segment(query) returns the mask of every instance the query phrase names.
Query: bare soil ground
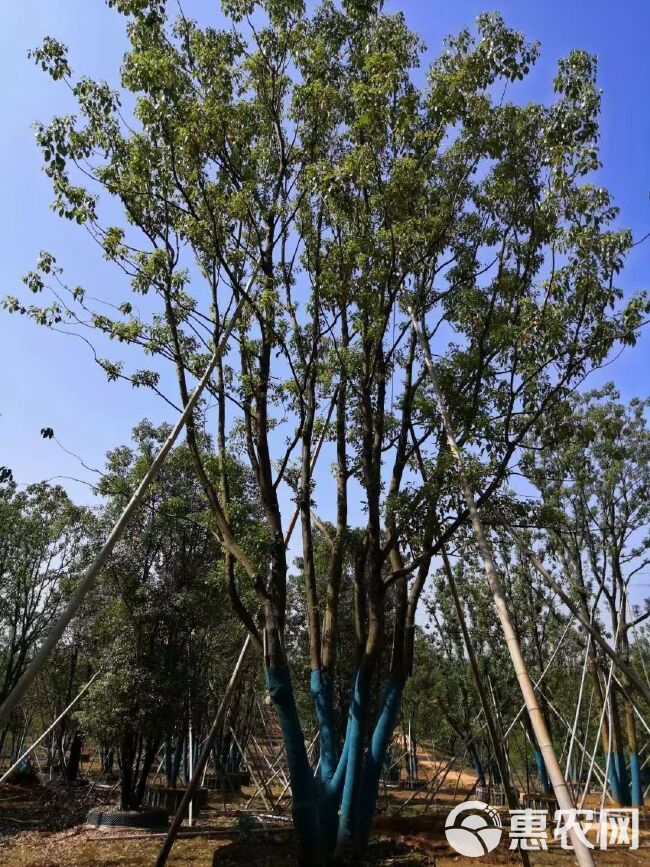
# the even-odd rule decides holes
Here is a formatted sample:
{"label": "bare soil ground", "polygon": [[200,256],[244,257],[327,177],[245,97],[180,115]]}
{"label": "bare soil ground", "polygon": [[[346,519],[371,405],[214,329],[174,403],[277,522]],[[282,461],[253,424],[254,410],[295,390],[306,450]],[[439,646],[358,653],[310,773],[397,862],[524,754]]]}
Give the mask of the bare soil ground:
{"label": "bare soil ground", "polygon": [[[23,832],[0,843],[0,864],[7,867],[152,867],[162,839],[159,835],[134,839],[125,831],[122,839],[115,839],[115,831],[101,831],[78,826],[61,832]],[[481,859],[468,859],[455,855],[445,841],[442,818],[436,817],[422,817],[429,821],[421,822],[415,817],[394,821],[389,817],[379,823],[371,847],[359,863],[365,865],[433,865],[437,867],[474,867],[478,864],[501,865],[520,863],[518,857],[502,846],[493,853]],[[242,865],[260,867],[292,867],[298,863],[290,839],[273,837],[264,839],[239,840],[235,830],[232,840],[201,837],[177,840],[168,863],[171,867],[229,867]],[[632,867],[636,865],[650,865],[650,846],[632,852],[624,850],[595,853],[596,864],[614,867]],[[575,862],[570,854],[552,846],[548,852],[534,855],[530,859],[534,867],[546,867],[550,865],[571,865]]]}
{"label": "bare soil ground", "polygon": [[[4,785],[0,787],[0,867],[152,867],[163,839],[162,835],[127,829],[121,830],[88,828],[82,823],[89,808],[110,798],[108,794],[81,787]],[[520,864],[517,854],[509,852],[505,839],[492,854],[479,859],[467,859],[455,854],[446,841],[444,830],[445,816],[454,801],[462,800],[471,790],[473,779],[471,772],[463,773],[458,781],[457,770],[436,798],[435,811],[424,812],[422,806],[409,806],[398,812],[413,792],[393,788],[382,793],[372,844],[359,863],[370,865],[433,865],[439,867],[470,867],[482,864],[497,865]],[[237,821],[233,814],[234,803],[226,812],[218,794],[211,793],[209,807],[197,818],[195,830],[202,832],[202,836],[177,840],[168,863],[171,867],[249,867],[292,867],[298,863],[290,833],[262,834]],[[644,821],[639,851],[619,849],[595,853],[595,863],[612,867],[650,866],[650,827]],[[536,867],[574,864],[573,855],[550,843],[549,852],[531,854],[531,863]]]}

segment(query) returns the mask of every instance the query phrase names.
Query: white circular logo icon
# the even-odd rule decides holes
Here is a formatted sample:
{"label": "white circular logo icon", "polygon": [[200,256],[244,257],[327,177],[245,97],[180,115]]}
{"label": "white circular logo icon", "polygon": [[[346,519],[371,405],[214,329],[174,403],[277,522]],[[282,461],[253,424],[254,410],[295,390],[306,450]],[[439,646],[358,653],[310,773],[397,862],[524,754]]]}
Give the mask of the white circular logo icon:
{"label": "white circular logo icon", "polygon": [[454,808],[447,817],[445,824],[445,831],[448,842],[456,852],[467,857],[482,857],[495,849],[499,844],[502,834],[502,823],[496,810],[482,801],[473,800],[462,803]]}

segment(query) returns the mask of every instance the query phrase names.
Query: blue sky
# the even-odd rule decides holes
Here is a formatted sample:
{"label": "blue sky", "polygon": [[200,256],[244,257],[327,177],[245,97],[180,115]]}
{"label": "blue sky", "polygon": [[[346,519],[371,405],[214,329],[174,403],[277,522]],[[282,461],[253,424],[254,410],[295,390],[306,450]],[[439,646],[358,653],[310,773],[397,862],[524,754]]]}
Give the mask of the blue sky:
{"label": "blue sky", "polygon": [[[40,249],[53,251],[71,283],[84,285],[91,294],[108,294],[119,277],[101,258],[95,245],[78,226],[59,220],[49,209],[50,189],[41,169],[31,124],[72,108],[64,87],[55,84],[28,60],[25,53],[49,33],[68,44],[74,71],[116,82],[124,42],[124,20],[100,0],[25,0],[0,4],[0,71],[3,89],[0,159],[2,281],[0,295],[21,293],[20,277],[33,266]],[[9,465],[20,483],[61,476],[92,478],[76,461],[39,435],[40,427],[51,426],[68,449],[82,455],[87,464],[101,467],[106,450],[127,441],[133,425],[145,415],[154,421],[173,420],[173,413],[156,397],[142,390],[134,392],[127,383],[111,384],[91,361],[88,349],[81,341],[48,332],[23,319],[0,311],[0,464]],[[601,183],[612,191],[621,209],[621,224],[630,226],[637,238],[650,230],[650,110],[648,106],[650,5],[642,0],[614,3],[609,0],[511,0],[497,4],[508,24],[542,42],[542,56],[521,93],[525,98],[550,100],[556,59],[576,46],[598,54],[603,95]],[[430,59],[439,52],[444,35],[472,24],[477,14],[496,7],[476,0],[433,1],[388,2],[388,10],[403,9],[410,24],[426,42]],[[636,348],[627,352],[593,382],[615,379],[624,397],[647,396],[650,365],[650,336],[646,334]],[[649,287],[650,241],[633,251],[620,284],[627,290]],[[218,0],[183,0],[186,14],[204,21],[219,21]],[[78,499],[90,497],[84,486],[67,481],[66,485]]]}

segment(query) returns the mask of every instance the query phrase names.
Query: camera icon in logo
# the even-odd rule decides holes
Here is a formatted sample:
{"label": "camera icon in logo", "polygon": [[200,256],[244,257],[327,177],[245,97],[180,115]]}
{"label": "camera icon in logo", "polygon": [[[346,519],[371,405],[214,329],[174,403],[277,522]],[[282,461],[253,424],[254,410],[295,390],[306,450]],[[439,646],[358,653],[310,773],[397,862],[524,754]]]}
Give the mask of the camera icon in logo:
{"label": "camera icon in logo", "polygon": [[465,802],[455,807],[448,815],[445,824],[445,831],[448,842],[455,851],[467,857],[482,857],[495,849],[501,840],[502,832],[502,824],[496,809],[481,801],[474,800]]}

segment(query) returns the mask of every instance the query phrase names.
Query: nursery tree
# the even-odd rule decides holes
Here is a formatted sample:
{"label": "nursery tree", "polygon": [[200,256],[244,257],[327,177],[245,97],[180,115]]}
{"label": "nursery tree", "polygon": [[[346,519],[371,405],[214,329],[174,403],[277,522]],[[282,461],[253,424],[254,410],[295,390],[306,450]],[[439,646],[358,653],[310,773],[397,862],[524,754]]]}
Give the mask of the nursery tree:
{"label": "nursery tree", "polygon": [[[84,565],[89,541],[87,511],[74,505],[62,487],[42,483],[31,485],[20,492],[12,479],[7,479],[0,487],[0,701],[5,699],[18,680],[56,615],[67,588]],[[8,731],[6,726],[0,733],[0,754]]]}
{"label": "nursery tree", "polygon": [[[182,15],[172,22],[160,0],[110,0],[126,18],[130,45],[121,69],[122,92],[72,73],[65,47],[49,37],[33,56],[53,77],[67,82],[78,103],[78,116],[57,117],[36,129],[60,215],[85,225],[106,256],[130,276],[130,295],[99,309],[81,287],[68,287],[54,258],[46,253],[25,282],[36,293],[55,286],[54,303],[33,305],[9,297],[7,307],[59,328],[94,330],[172,364],[182,404],[228,322],[230,298],[246,301],[230,350],[208,385],[217,405],[215,455],[203,454],[198,413],[187,426],[187,444],[227,560],[226,577],[232,604],[264,656],[268,686],[282,726],[291,777],[295,828],[311,864],[367,842],[383,759],[412,662],[416,612],[432,558],[468,518],[431,386],[407,308],[423,330],[458,443],[470,457],[468,470],[479,508],[499,489],[522,442],[536,427],[553,425],[557,407],[618,342],[632,343],[646,304],[639,296],[623,307],[616,278],[632,240],[629,231],[613,228],[617,213],[607,192],[587,178],[597,167],[599,95],[594,57],[575,51],[559,63],[553,104],[517,104],[515,83],[527,74],[539,51],[495,15],[480,16],[476,30],[450,38],[420,86],[414,80],[425,49],[400,14],[384,15],[380,1],[325,2],[308,15],[300,0],[224,1],[225,26],[201,26]],[[299,514],[312,693],[320,729],[321,761],[317,780],[309,767],[286,656],[288,518],[279,491],[292,494]],[[332,705],[342,593],[350,561],[357,660],[346,734],[335,731]],[[248,462],[266,526],[252,547],[236,533],[226,445]],[[165,393],[158,369],[136,369],[96,354],[108,377]],[[392,624],[391,662],[374,729],[366,718],[387,624]],[[120,226],[103,220],[103,196],[118,201],[125,216]],[[325,533],[330,551],[325,568],[314,554],[314,527]],[[334,465],[332,474],[318,469],[316,457],[322,438]]]}
{"label": "nursery tree", "polygon": [[[514,629],[528,668],[535,680],[545,675],[538,692],[538,699],[550,736],[557,733],[557,726],[544,696],[550,692],[555,706],[562,708],[570,717],[573,712],[572,697],[567,708],[562,682],[568,676],[563,671],[565,663],[575,660],[576,636],[554,598],[530,564],[520,557],[502,528],[497,523],[490,535],[498,570],[508,601]],[[521,705],[494,609],[481,579],[481,565],[474,540],[462,531],[456,535],[454,572],[472,642],[482,671],[486,689],[491,697],[498,729],[500,718],[507,726],[516,716],[520,721],[509,738],[519,747],[520,728],[531,747],[537,771],[537,783],[542,791],[548,792],[550,785],[544,761],[527,712],[521,712]],[[446,581],[437,580],[434,585],[436,592],[431,600],[439,634],[443,631],[458,643],[460,639],[456,616],[450,613],[452,606]],[[550,671],[545,670],[551,655],[560,642],[562,652]],[[519,763],[520,755],[509,755],[510,764]],[[563,733],[558,746],[563,744]]]}
{"label": "nursery tree", "polygon": [[[82,618],[86,654],[103,670],[83,701],[81,716],[90,735],[105,749],[115,748],[120,768],[122,809],[139,807],[155,757],[164,743],[178,742],[182,752],[190,718],[197,739],[205,727],[209,711],[227,679],[241,640],[236,617],[228,614],[227,593],[223,579],[223,553],[206,517],[209,513],[204,494],[197,481],[187,446],[174,448],[121,543],[115,549],[97,588],[87,601]],[[144,421],[133,430],[133,446],[119,447],[108,454],[107,468],[97,487],[108,499],[100,520],[109,525],[146,471],[169,431],[166,425],[157,428]],[[255,506],[248,502],[248,522],[255,516]],[[247,502],[244,492],[239,490],[242,506]],[[240,520],[236,528],[244,536]]]}
{"label": "nursery tree", "polygon": [[[532,482],[540,489],[542,500],[541,521],[548,533],[548,553],[559,562],[581,611],[603,632],[603,603],[615,650],[628,665],[635,631],[650,615],[647,600],[642,606],[635,590],[635,578],[650,562],[650,539],[647,532],[650,519],[650,434],[646,418],[648,401],[635,400],[625,406],[612,384],[602,390],[584,395],[566,413],[561,427],[542,436],[538,448],[531,450],[523,464]],[[629,680],[624,671],[613,685],[601,731],[602,751],[609,752],[611,726],[612,762],[608,765],[613,798],[623,804],[641,806],[642,790],[635,715]],[[606,698],[597,647],[591,642],[588,648],[589,669],[597,707],[601,712]],[[622,726],[618,710],[622,702],[626,722]],[[629,758],[630,779],[626,769],[624,738]]]}

